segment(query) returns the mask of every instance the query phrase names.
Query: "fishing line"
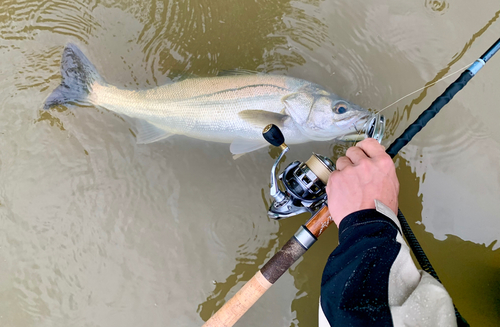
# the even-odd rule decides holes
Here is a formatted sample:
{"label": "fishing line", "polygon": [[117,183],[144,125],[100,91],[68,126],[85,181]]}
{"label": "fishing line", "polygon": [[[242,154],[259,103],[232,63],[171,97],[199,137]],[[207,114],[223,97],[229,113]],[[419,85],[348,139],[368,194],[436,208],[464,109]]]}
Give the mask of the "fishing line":
{"label": "fishing line", "polygon": [[441,81],[442,81],[462,71],[470,66],[473,62],[472,62],[454,72],[447,75],[436,81],[431,83],[408,94],[399,99],[377,112],[375,113],[377,114],[383,111],[397,103],[406,98],[418,92],[433,86]]}
{"label": "fishing line", "polygon": [[[375,113],[376,114],[378,114],[383,111],[406,98],[418,92],[433,86],[438,83],[462,71],[471,66],[473,62],[472,62],[468,64],[459,69],[454,72],[447,75],[436,81],[426,85],[425,86],[414,91],[404,96]],[[353,126],[357,133],[358,138],[354,142],[354,147],[360,140],[360,136],[362,131],[357,129],[354,122],[353,122]]]}

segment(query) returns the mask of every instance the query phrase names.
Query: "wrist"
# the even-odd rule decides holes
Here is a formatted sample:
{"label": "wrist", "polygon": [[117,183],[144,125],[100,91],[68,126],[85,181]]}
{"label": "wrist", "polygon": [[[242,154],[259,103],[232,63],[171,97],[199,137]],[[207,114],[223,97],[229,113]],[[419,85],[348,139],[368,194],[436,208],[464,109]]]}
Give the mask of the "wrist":
{"label": "wrist", "polygon": [[361,226],[365,226],[367,224],[381,222],[388,223],[394,228],[399,231],[401,229],[398,225],[393,219],[377,209],[364,209],[352,213],[348,215],[344,218],[340,224],[339,229],[339,242],[341,242],[349,235],[348,231]]}

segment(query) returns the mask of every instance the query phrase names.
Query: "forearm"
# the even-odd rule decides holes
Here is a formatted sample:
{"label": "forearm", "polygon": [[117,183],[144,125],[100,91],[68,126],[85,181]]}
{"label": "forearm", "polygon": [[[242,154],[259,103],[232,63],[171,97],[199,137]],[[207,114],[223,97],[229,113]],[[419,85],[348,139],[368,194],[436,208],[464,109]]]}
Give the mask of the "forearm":
{"label": "forearm", "polygon": [[410,256],[408,248],[402,238],[396,216],[378,201],[376,209],[358,211],[344,218],[339,227],[339,245],[330,256],[324,270],[321,293],[321,306],[330,326],[398,326],[406,324],[411,325],[424,321],[430,326],[452,326],[456,324],[451,300],[445,289],[431,277],[418,271]]}

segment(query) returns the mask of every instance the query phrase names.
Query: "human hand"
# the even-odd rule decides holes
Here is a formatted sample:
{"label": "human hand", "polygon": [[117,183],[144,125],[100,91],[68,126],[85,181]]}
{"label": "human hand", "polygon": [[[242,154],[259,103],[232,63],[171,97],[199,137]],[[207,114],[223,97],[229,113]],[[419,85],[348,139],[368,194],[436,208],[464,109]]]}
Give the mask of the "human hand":
{"label": "human hand", "polygon": [[372,138],[369,138],[348,149],[345,156],[338,159],[336,165],[336,170],[331,173],[326,188],[328,200],[328,207],[332,218],[338,227],[344,217],[354,212],[365,209],[374,209],[375,205],[374,200],[377,199],[386,205],[397,214],[398,204],[399,182],[396,175],[395,166],[390,156],[385,152],[385,148]]}

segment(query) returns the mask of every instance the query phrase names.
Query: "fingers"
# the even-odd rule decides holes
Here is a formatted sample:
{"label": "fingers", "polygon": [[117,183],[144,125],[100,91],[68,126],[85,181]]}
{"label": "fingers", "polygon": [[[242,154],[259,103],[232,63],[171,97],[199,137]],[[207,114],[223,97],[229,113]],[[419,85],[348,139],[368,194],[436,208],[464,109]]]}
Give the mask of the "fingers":
{"label": "fingers", "polygon": [[356,165],[363,159],[364,159],[368,158],[367,154],[362,150],[362,148],[355,146],[351,147],[346,151],[346,156],[349,157],[349,158],[354,165]]}
{"label": "fingers", "polygon": [[336,163],[336,170],[342,170],[346,167],[350,165],[353,165],[353,163],[349,158],[344,156],[339,158]]}
{"label": "fingers", "polygon": [[385,147],[379,144],[374,138],[368,138],[349,148],[346,152],[346,157],[341,157],[337,160],[336,165],[336,170],[343,170],[345,167],[355,165],[362,159],[375,157],[385,153]]}
{"label": "fingers", "polygon": [[337,170],[343,170],[345,167],[355,165],[362,159],[364,158],[368,158],[364,151],[359,147],[354,146],[349,148],[346,152],[346,156],[338,158],[336,166]]}
{"label": "fingers", "polygon": [[384,147],[378,143],[378,141],[372,138],[368,138],[364,140],[355,145],[358,147],[362,149],[363,151],[367,156],[372,158],[379,155],[383,153],[385,153],[385,147]]}

